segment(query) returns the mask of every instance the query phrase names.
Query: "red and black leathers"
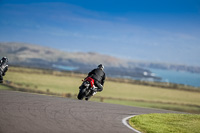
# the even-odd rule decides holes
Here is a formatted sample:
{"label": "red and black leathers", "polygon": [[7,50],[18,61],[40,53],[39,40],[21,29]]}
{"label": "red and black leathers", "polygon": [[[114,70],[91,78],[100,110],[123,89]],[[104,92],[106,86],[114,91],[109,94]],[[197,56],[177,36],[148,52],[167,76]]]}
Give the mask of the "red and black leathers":
{"label": "red and black leathers", "polygon": [[97,85],[98,89],[97,91],[99,91],[99,92],[103,90],[103,87],[106,75],[105,77],[105,73],[102,69],[98,68],[96,69],[95,69],[88,73],[88,77],[89,77],[93,78],[95,82],[94,83],[96,87]]}

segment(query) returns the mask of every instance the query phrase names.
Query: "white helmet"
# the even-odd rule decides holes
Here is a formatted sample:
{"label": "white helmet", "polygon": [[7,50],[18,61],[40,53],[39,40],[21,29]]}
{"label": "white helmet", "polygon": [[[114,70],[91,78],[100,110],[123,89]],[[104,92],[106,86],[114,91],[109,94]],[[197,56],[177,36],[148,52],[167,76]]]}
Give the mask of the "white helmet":
{"label": "white helmet", "polygon": [[99,66],[98,64],[98,68],[102,69],[103,71],[104,67],[101,63]]}

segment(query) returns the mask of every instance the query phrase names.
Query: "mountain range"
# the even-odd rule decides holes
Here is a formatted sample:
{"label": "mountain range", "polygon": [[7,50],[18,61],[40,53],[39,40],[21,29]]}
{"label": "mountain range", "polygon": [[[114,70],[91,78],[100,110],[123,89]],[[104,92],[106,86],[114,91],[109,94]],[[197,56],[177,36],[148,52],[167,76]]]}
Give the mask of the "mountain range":
{"label": "mountain range", "polygon": [[103,64],[105,67],[105,71],[108,76],[117,77],[142,78],[151,78],[157,80],[161,79],[160,77],[156,77],[150,70],[151,68],[158,69],[167,69],[179,71],[187,71],[196,73],[200,73],[200,67],[181,65],[158,63],[142,62],[131,60],[122,59],[107,55],[97,53],[89,52],[86,53],[82,52],[68,52],[55,49],[38,45],[29,44],[25,43],[13,42],[0,42],[0,57],[7,56],[9,59],[9,65],[23,66],[39,68],[48,69],[64,70],[78,72],[83,73],[87,73],[97,66],[99,64]]}

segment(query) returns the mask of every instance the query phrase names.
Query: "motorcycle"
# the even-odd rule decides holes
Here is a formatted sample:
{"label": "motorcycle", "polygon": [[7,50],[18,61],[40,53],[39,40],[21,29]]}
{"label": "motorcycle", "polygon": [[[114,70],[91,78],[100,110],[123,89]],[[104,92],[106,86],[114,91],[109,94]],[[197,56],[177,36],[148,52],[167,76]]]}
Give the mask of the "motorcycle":
{"label": "motorcycle", "polygon": [[8,69],[8,64],[7,66],[8,59],[5,57],[3,57],[0,61],[0,83],[3,83],[3,76],[5,76],[5,74]]}
{"label": "motorcycle", "polygon": [[79,93],[77,97],[79,100],[83,100],[81,99],[85,98],[85,100],[89,100],[89,98],[95,94],[96,94],[97,87],[94,85],[94,79],[90,78],[92,77],[88,77],[84,79],[82,84],[79,88]]}

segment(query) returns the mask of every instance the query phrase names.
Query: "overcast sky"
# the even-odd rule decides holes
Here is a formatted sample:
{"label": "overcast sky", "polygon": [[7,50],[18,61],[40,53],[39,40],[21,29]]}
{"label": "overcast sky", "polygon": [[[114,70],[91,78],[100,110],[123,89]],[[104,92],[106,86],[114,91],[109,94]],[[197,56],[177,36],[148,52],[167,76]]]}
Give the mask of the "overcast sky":
{"label": "overcast sky", "polygon": [[162,62],[200,66],[200,0],[117,0],[37,0],[0,0],[0,42],[8,42],[12,41],[19,42],[24,42],[46,46],[69,51],[95,52],[112,55],[118,57],[151,62]]}

